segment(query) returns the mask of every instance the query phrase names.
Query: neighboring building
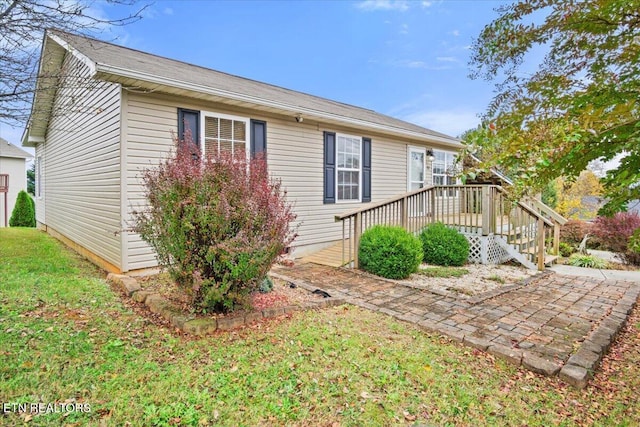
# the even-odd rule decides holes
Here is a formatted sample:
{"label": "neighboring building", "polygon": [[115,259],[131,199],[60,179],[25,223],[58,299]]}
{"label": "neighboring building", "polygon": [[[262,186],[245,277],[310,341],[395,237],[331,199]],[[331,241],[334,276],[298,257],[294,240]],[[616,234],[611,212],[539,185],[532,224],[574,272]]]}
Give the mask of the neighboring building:
{"label": "neighboring building", "polygon": [[30,154],[0,137],[0,227],[8,226],[11,215],[14,208],[18,193],[22,190],[26,191],[27,187],[26,170],[26,161],[34,157]]}
{"label": "neighboring building", "polygon": [[333,220],[336,214],[433,183],[451,183],[448,172],[462,144],[455,138],[369,110],[255,81],[83,37],[49,30],[44,39],[38,86],[31,117],[23,138],[23,145],[36,148],[36,212],[38,224],[108,270],[125,272],[157,266],[154,252],[136,234],[126,231],[132,210],[144,204],[140,175],[143,169],[156,165],[172,148],[172,133],[182,134],[188,126],[204,150],[221,147],[245,147],[247,154],[266,150],[270,173],[281,180],[300,222],[299,236],[291,247],[297,257],[325,247],[342,238],[341,226]]}

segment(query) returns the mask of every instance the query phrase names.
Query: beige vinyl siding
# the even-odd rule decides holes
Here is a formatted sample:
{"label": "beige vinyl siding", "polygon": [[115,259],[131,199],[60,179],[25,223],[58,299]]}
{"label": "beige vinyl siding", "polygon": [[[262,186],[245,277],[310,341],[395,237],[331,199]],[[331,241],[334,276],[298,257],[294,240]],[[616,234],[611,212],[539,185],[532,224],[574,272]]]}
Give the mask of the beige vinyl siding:
{"label": "beige vinyl siding", "polygon": [[[130,210],[145,205],[140,178],[143,169],[156,164],[172,147],[171,132],[177,132],[177,107],[238,116],[267,121],[267,148],[269,167],[272,176],[281,179],[288,198],[293,204],[300,225],[294,247],[299,248],[335,241],[342,237],[341,224],[334,222],[334,215],[362,206],[362,203],[347,203],[323,204],[323,131],[331,131],[357,136],[363,136],[372,138],[372,202],[379,201],[407,191],[407,150],[409,145],[422,145],[408,140],[393,140],[373,134],[365,134],[357,129],[332,127],[313,122],[296,123],[294,117],[268,116],[261,112],[231,109],[218,104],[205,104],[157,94],[143,94],[129,93],[128,98],[127,181]],[[134,234],[128,236],[129,269],[135,269],[155,266],[156,262],[152,250]],[[427,175],[430,183],[431,170],[427,169]]]}
{"label": "beige vinyl siding", "polygon": [[122,229],[120,218],[120,150],[119,146],[120,90],[119,85],[89,79],[89,69],[71,54],[66,54],[64,68],[79,73],[79,78],[68,80],[61,85],[56,96],[53,115],[49,124],[44,146],[38,146],[37,156],[43,154],[43,181],[42,194],[47,216],[41,221],[64,236],[116,266],[121,266],[121,242],[119,233]]}

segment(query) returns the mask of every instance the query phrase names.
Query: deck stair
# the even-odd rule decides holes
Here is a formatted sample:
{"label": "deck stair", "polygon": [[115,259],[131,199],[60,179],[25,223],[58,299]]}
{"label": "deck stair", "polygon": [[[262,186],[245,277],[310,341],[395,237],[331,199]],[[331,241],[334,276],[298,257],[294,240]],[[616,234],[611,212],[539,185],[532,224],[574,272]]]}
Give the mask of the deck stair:
{"label": "deck stair", "polygon": [[466,236],[472,246],[470,258],[473,262],[498,263],[510,259],[516,260],[526,267],[541,269],[555,260],[548,255],[548,248],[554,253],[558,253],[559,229],[567,220],[536,199],[530,198],[521,201],[513,201],[502,187],[494,185],[459,185],[455,186],[432,186],[405,193],[387,200],[368,204],[362,207],[336,216],[335,220],[342,223],[343,239],[342,250],[343,256],[342,265],[348,265],[352,259],[355,267],[359,266],[357,250],[362,232],[375,225],[399,225],[416,234],[430,223],[440,222],[457,229]]}

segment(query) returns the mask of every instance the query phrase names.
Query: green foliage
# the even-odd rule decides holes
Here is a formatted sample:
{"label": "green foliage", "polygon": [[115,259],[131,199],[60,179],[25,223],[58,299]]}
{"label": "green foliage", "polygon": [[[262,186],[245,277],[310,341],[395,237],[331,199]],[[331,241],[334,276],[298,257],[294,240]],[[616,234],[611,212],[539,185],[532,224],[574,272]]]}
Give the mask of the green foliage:
{"label": "green foliage", "polygon": [[577,247],[568,243],[564,242],[560,242],[559,245],[559,253],[561,257],[567,258],[577,251]]}
{"label": "green foliage", "polygon": [[555,209],[558,201],[558,195],[555,183],[554,181],[549,181],[542,191],[541,197],[541,201],[548,206]]}
{"label": "green foliage", "polygon": [[448,227],[441,223],[435,223],[424,228],[420,235],[421,240],[424,253],[423,259],[425,263],[444,266],[461,266],[467,261],[469,254],[469,243],[465,236],[453,229]]}
{"label": "green foliage", "polygon": [[422,260],[422,247],[419,240],[401,227],[384,226],[378,225],[367,230],[361,235],[359,250],[359,256],[360,268],[366,271],[379,276],[392,279],[403,279],[416,272]]}
{"label": "green foliage", "polygon": [[27,192],[33,196],[35,196],[35,163],[33,163],[26,173],[27,175]]}
{"label": "green foliage", "polygon": [[629,238],[628,242],[628,246],[626,251],[623,256],[623,260],[627,263],[633,265],[640,266],[640,228],[639,226]]}
{"label": "green foliage", "polygon": [[[540,192],[549,181],[561,176],[574,179],[594,160],[608,161],[618,155],[623,157],[618,167],[608,172],[604,180],[604,196],[608,201],[602,212],[612,213],[623,209],[627,201],[640,198],[640,115],[640,105],[637,101],[640,90],[640,46],[638,39],[640,0],[589,0],[580,2],[520,0],[498,7],[499,17],[486,26],[473,44],[471,61],[472,77],[496,81],[497,93],[484,117],[485,125],[468,137],[468,152],[482,151],[482,170],[499,164],[515,178],[515,195]],[[529,62],[542,54],[543,58],[536,64]],[[532,73],[529,69],[531,65],[538,65]]]}
{"label": "green foliage", "polygon": [[18,193],[18,196],[14,208],[9,221],[9,225],[12,227],[36,227],[35,210],[35,203],[28,193],[23,190]]}
{"label": "green foliage", "polygon": [[272,291],[274,286],[272,279],[268,276],[266,276],[260,283],[259,287],[259,291],[262,293],[268,293]]}
{"label": "green foliage", "polygon": [[197,148],[188,140],[177,142],[177,151],[157,167],[145,171],[143,177],[148,206],[134,213],[134,230],[155,249],[160,264],[166,268],[184,292],[191,296],[195,306],[206,310],[229,311],[248,303],[248,295],[258,289],[261,281],[277,258],[296,236],[289,227],[295,217],[280,187],[280,182],[269,178],[266,161],[260,158],[247,162],[244,156],[221,152],[200,160]]}
{"label": "green foliage", "polygon": [[466,268],[450,267],[436,266],[434,267],[422,268],[417,271],[417,274],[428,277],[439,278],[458,278],[463,276],[469,273],[469,270],[465,269]]}
{"label": "green foliage", "polygon": [[573,266],[590,268],[603,269],[608,268],[608,262],[600,258],[596,257],[592,255],[587,255],[579,253],[574,253],[568,258],[567,264]]}

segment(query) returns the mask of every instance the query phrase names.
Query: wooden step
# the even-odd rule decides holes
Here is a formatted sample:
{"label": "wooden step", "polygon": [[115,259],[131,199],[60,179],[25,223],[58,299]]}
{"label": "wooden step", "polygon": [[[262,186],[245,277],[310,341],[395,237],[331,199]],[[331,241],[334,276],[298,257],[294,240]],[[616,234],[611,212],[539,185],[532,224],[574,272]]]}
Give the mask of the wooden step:
{"label": "wooden step", "polygon": [[554,264],[555,262],[559,257],[556,255],[545,254],[544,262],[545,266],[550,266]]}

